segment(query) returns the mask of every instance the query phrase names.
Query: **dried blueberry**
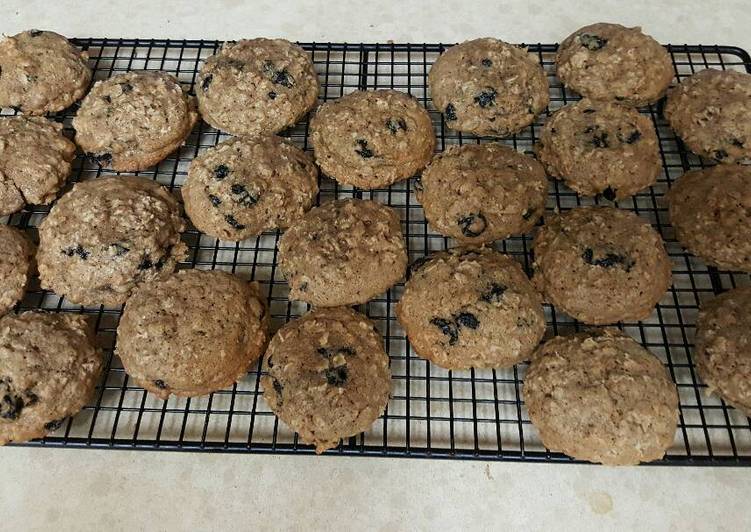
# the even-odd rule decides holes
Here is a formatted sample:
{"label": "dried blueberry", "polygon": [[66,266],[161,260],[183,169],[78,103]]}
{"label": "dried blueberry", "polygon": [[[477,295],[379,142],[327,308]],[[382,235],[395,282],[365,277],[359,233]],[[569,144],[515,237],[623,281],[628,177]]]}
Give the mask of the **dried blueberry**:
{"label": "dried blueberry", "polygon": [[446,107],[444,112],[446,120],[450,121],[454,121],[457,120],[456,110],[455,106],[451,103],[449,103]]}
{"label": "dried blueberry", "polygon": [[218,180],[222,180],[222,179],[226,178],[229,173],[229,169],[226,165],[222,164],[220,164],[214,168],[214,178]]}
{"label": "dried blueberry", "polygon": [[721,150],[716,150],[713,155],[713,158],[719,161],[720,161],[728,157],[728,153],[724,150],[720,149]]}
{"label": "dried blueberry", "polygon": [[603,132],[595,133],[592,138],[592,143],[594,147],[599,148],[608,148],[609,144],[608,143],[608,136],[607,132]]}
{"label": "dried blueberry", "polygon": [[115,255],[116,256],[121,256],[129,252],[130,248],[127,247],[120,243],[114,243],[110,245],[114,249]]}
{"label": "dried blueberry", "polygon": [[608,186],[602,193],[603,196],[606,200],[611,201],[615,201],[615,200],[617,196],[617,191],[610,186]]}
{"label": "dried blueberry", "polygon": [[36,37],[42,34],[43,33],[41,30],[35,29],[31,29],[29,32],[30,36],[32,37]]}
{"label": "dried blueberry", "polygon": [[469,312],[461,312],[456,315],[455,319],[457,326],[466,327],[472,329],[477,329],[479,326],[479,321],[475,315]]}
{"label": "dried blueberry", "polygon": [[83,260],[87,260],[91,253],[85,249],[81,244],[76,244],[78,245],[65,248],[61,252],[69,257],[73,257],[75,255],[79,257]]}
{"label": "dried blueberry", "polygon": [[286,68],[279,70],[275,68],[272,62],[268,60],[264,62],[263,69],[264,73],[271,79],[272,83],[281,85],[288,88],[294,86],[294,79],[290,73],[288,72]]}
{"label": "dried blueberry", "polygon": [[50,432],[53,432],[57,430],[62,426],[65,421],[65,418],[60,418],[62,419],[53,420],[44,424],[44,429]]}
{"label": "dried blueberry", "polygon": [[205,76],[201,84],[201,87],[204,92],[207,92],[213,80],[213,76],[214,75],[210,74],[206,76]]}
{"label": "dried blueberry", "polygon": [[236,183],[231,185],[231,193],[234,195],[233,200],[238,203],[244,206],[248,207],[254,205],[258,202],[258,197],[249,192],[244,185]]}
{"label": "dried blueberry", "polygon": [[637,130],[633,130],[624,141],[628,144],[632,144],[638,140],[641,136],[641,132]]}
{"label": "dried blueberry", "polygon": [[167,389],[167,385],[164,381],[160,379],[157,379],[153,381],[153,383],[157,388],[162,390]]}
{"label": "dried blueberry", "polygon": [[281,398],[284,387],[283,386],[276,378],[272,378],[272,384],[275,391],[280,397]]}
{"label": "dried blueberry", "polygon": [[449,345],[453,345],[457,342],[458,338],[458,328],[455,322],[451,321],[441,318],[434,318],[429,322],[433,325],[439,328],[443,334],[449,337]]}
{"label": "dried blueberry", "polygon": [[474,97],[474,101],[481,107],[484,108],[495,105],[496,90],[491,87],[487,87],[487,88],[480,92],[480,94]]}
{"label": "dried blueberry", "polygon": [[583,33],[579,35],[579,40],[582,45],[591,51],[596,51],[600,49],[607,44],[608,40],[593,34]]}
{"label": "dried blueberry", "polygon": [[8,378],[4,378],[0,380],[0,418],[14,420],[18,418],[24,407],[32,405],[38,401],[38,396],[29,390],[19,393],[12,384],[12,379]]}
{"label": "dried blueberry", "polygon": [[273,91],[269,91],[267,94],[270,99],[273,100],[277,97],[277,93]]}
{"label": "dried blueberry", "polygon": [[217,207],[222,203],[222,199],[217,196],[209,193],[208,197],[212,205],[212,206]]}
{"label": "dried blueberry", "polygon": [[628,272],[633,265],[633,261],[619,254],[607,252],[605,256],[600,258],[595,258],[593,250],[590,248],[586,248],[582,254],[582,259],[588,264],[605,268],[611,268],[620,265]]}
{"label": "dried blueberry", "polygon": [[127,94],[133,90],[133,88],[132,84],[125,82],[127,83],[121,83],[120,86],[122,92]]}
{"label": "dried blueberry", "polygon": [[109,153],[96,154],[92,153],[86,153],[85,155],[86,157],[100,166],[106,166],[110,164],[112,160],[112,155]]}
{"label": "dried blueberry", "polygon": [[484,67],[488,67],[492,66],[492,62],[491,60],[487,58],[483,58],[481,62]]}
{"label": "dried blueberry", "polygon": [[328,384],[332,386],[341,387],[345,385],[348,379],[348,370],[346,365],[341,365],[330,368],[325,369],[325,376]]}
{"label": "dried blueberry", "polygon": [[732,138],[731,141],[732,144],[737,147],[742,148],[744,147],[744,142],[741,140],[737,138]]}
{"label": "dried blueberry", "polygon": [[481,296],[482,300],[489,303],[494,302],[499,302],[503,295],[507,289],[506,286],[493,282],[487,290]]}
{"label": "dried blueberry", "polygon": [[370,158],[374,155],[372,150],[368,146],[368,142],[363,139],[357,139],[356,142],[359,147],[355,149],[355,152],[359,154],[363,158]]}
{"label": "dried blueberry", "polygon": [[407,126],[406,121],[402,118],[394,119],[390,117],[386,123],[387,127],[392,134],[396,134],[398,130],[407,131]]}
{"label": "dried blueberry", "polygon": [[225,221],[232,227],[238,230],[241,230],[245,228],[245,225],[238,222],[233,215],[229,214],[225,216]]}
{"label": "dried blueberry", "polygon": [[472,238],[479,236],[484,232],[487,226],[487,221],[483,214],[478,212],[479,213],[471,213],[465,216],[460,217],[457,222],[461,229],[464,236]]}
{"label": "dried blueberry", "polygon": [[138,266],[137,265],[138,270],[145,270],[154,267],[154,263],[152,260],[148,255],[144,255],[141,261]]}

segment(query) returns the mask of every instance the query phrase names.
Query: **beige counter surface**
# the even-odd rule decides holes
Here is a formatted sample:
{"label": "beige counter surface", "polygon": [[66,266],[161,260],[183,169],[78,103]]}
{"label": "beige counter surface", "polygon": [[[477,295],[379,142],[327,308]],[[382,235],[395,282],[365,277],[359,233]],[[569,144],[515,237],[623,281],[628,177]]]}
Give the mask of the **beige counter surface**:
{"label": "beige counter surface", "polygon": [[[751,530],[749,471],[733,468],[607,468],[594,466],[298,456],[281,456],[40,449],[0,448],[0,530],[214,530],[245,529],[506,530],[603,529]],[[0,0],[0,32],[10,34],[33,27],[55,30],[68,36],[153,37],[231,39],[253,36],[278,36],[301,41],[340,41],[453,42],[490,34],[512,42],[556,42],[581,25],[604,19],[643,27],[662,42],[735,44],[751,50],[751,8],[747,0],[727,0],[723,2],[618,0],[496,2],[424,1],[367,2],[202,0],[184,1],[130,0],[126,2],[55,0]]]}

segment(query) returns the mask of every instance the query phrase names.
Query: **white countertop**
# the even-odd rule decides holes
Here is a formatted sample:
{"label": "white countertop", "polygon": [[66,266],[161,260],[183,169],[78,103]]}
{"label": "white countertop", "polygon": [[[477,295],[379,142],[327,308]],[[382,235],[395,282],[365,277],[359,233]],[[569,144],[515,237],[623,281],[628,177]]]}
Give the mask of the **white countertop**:
{"label": "white countertop", "polygon": [[[0,529],[144,530],[253,528],[332,529],[344,526],[382,530],[415,529],[551,529],[560,527],[597,530],[618,528],[694,530],[751,528],[749,472],[739,469],[650,467],[612,468],[589,466],[329,457],[196,454],[0,448]],[[658,10],[650,0],[527,1],[523,2],[399,1],[377,2],[201,0],[183,1],[131,0],[124,2],[57,0],[0,0],[0,33],[11,34],[33,27],[54,30],[71,37],[153,37],[231,39],[258,36],[275,36],[304,41],[395,42],[454,42],[489,34],[511,42],[556,42],[581,25],[602,20],[641,26],[661,42],[738,45],[751,50],[751,17],[747,0],[727,0],[720,3],[668,0]]]}

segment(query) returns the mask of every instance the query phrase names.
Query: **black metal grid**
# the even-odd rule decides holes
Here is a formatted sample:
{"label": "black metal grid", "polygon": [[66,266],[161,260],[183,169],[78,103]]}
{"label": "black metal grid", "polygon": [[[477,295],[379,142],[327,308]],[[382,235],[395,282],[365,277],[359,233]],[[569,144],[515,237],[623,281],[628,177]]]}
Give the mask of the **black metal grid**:
{"label": "black metal grid", "polygon": [[[393,311],[404,285],[400,284],[362,307],[383,333],[393,375],[393,396],[383,417],[367,432],[351,439],[325,454],[571,462],[566,456],[545,450],[523,407],[520,391],[526,364],[505,370],[446,371],[413,354]],[[296,435],[270,412],[259,391],[257,365],[234,387],[201,398],[160,400],[130,383],[112,349],[121,308],[82,308],[41,289],[35,281],[17,311],[39,308],[95,315],[99,340],[105,348],[107,367],[93,402],[48,438],[28,444],[37,446],[312,454],[312,448],[299,443]],[[657,185],[617,205],[648,218],[664,237],[673,265],[673,285],[647,321],[621,324],[621,328],[662,359],[679,388],[681,416],[674,443],[662,464],[751,465],[751,424],[747,418],[714,397],[708,397],[694,370],[692,351],[698,305],[724,289],[751,283],[747,274],[715,271],[681,250],[675,239],[662,198],[670,184],[686,170],[704,166],[705,162],[688,152],[667,126],[659,104],[641,110],[655,121],[664,168]],[[438,44],[359,44],[301,43],[311,53],[322,84],[321,100],[333,99],[357,89],[392,88],[412,93],[432,114],[440,151],[449,144],[486,141],[447,130],[440,114],[433,108],[426,89],[428,69],[445,46]],[[288,289],[276,268],[276,245],[280,232],[270,232],[240,243],[219,242],[191,228],[183,236],[191,251],[183,267],[218,268],[258,280],[267,294],[275,329],[305,311],[307,306],[287,301]],[[161,70],[173,73],[192,91],[201,62],[218,50],[221,42],[200,40],[76,39],[75,43],[88,51],[96,80],[133,69]],[[453,242],[431,231],[407,181],[384,190],[363,191],[341,186],[322,176],[320,199],[354,196],[374,199],[393,206],[400,214],[411,260],[450,246]],[[679,80],[705,67],[751,71],[751,59],[745,51],[732,46],[668,46]],[[180,188],[192,157],[226,137],[201,122],[181,149],[153,169],[140,173],[176,190]],[[551,107],[531,126],[505,142],[529,154],[542,124],[554,109],[579,97],[564,89],[554,75],[553,58],[557,45],[529,45],[546,70],[551,88]],[[610,202],[580,198],[559,182],[551,182],[548,209],[567,209],[576,205]],[[498,249],[518,259],[529,271],[531,238],[527,235],[496,243]],[[49,209],[33,205],[8,220],[36,237],[36,227]],[[549,336],[578,330],[580,325],[546,305]],[[109,174],[79,156],[75,161],[73,181]],[[308,120],[282,134],[307,150]],[[57,116],[70,135],[75,107]]]}

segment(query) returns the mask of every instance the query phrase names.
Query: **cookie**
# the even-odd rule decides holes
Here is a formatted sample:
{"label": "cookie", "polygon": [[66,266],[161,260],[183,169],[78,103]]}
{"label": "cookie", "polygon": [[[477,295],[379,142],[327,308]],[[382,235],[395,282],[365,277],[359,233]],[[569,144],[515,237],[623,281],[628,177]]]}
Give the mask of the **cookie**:
{"label": "cookie", "polygon": [[72,161],[76,150],[75,145],[62,134],[62,125],[40,117],[15,116],[0,118],[0,216],[10,215],[23,209],[26,204],[48,204],[52,202],[70,174]]}
{"label": "cookie", "polygon": [[590,324],[603,324],[646,319],[671,284],[671,264],[660,235],[644,220],[632,212],[610,207],[578,207],[564,213],[555,214],[545,220],[545,225],[540,227],[534,241],[533,283],[555,307],[582,322]]}
{"label": "cookie", "polygon": [[746,286],[728,291],[701,306],[697,322],[695,360],[699,376],[707,385],[710,392],[715,392],[727,402],[739,410],[747,417],[751,416],[751,286]]}
{"label": "cookie", "polygon": [[532,229],[544,211],[548,184],[543,167],[534,159],[498,143],[455,145],[435,157],[415,185],[416,199],[422,206],[431,228],[441,234],[468,244],[482,244],[524,233]]}
{"label": "cookie", "polygon": [[577,459],[609,465],[634,465],[660,459],[673,442],[679,415],[677,389],[660,361],[635,341],[613,327],[563,337],[558,336],[544,343],[535,353],[524,380],[523,394],[530,418],[546,447]]}
{"label": "cookie", "polygon": [[691,151],[701,156],[725,163],[735,163],[751,158],[751,75],[735,71],[724,71],[709,69],[699,72],[685,79],[669,92],[664,111],[665,116],[671,126]]}
{"label": "cookie", "polygon": [[536,58],[524,49],[493,38],[482,38],[465,42],[451,47],[441,54],[430,69],[428,80],[434,106],[444,114],[445,124],[452,129],[473,134],[500,137],[507,137],[532,124],[536,116],[546,108],[549,102],[548,85],[546,74]]}
{"label": "cookie", "polygon": [[454,248],[434,255],[412,272],[396,310],[397,317],[405,330],[411,346],[417,354],[446,369],[493,368],[505,368],[527,359],[543,337],[545,330],[545,318],[540,294],[533,288],[519,264],[509,257],[491,249]]}
{"label": "cookie", "polygon": [[361,304],[386,291],[403,277],[407,264],[407,254],[397,213],[391,208],[370,200],[345,199],[330,201],[312,209],[287,230],[279,242],[279,267],[290,287],[289,298],[324,307]]}
{"label": "cookie", "polygon": [[102,352],[96,347],[93,328],[85,316],[78,314],[58,313],[26,312],[19,315],[10,314],[0,318],[0,445],[12,442],[22,442],[45,436],[58,429],[67,418],[74,415],[84,407],[93,394],[103,366]]}
{"label": "cookie", "polygon": [[61,111],[80,99],[86,93],[93,74],[87,63],[88,55],[75,47],[63,36],[49,31],[29,30],[0,40],[0,107],[12,107],[18,109],[25,114],[40,115]]}
{"label": "cookie", "polygon": [[688,250],[709,264],[727,270],[739,270],[751,272],[751,244],[748,229],[751,225],[751,167],[735,165],[719,165],[713,167],[688,171],[675,182],[666,196],[669,207],[669,216],[679,242]]}
{"label": "cookie", "polygon": [[249,283],[227,272],[190,269],[177,272],[157,281],[139,286],[127,302],[117,330],[117,352],[127,373],[136,384],[163,399],[167,399],[170,394],[189,397],[208,394],[231,385],[244,376],[252,362],[259,358],[268,340],[269,317],[257,283]]}
{"label": "cookie", "polygon": [[185,142],[198,118],[194,100],[172,75],[161,72],[132,71],[97,82],[83,101],[72,125],[76,130],[75,141],[87,155],[101,166],[110,168],[119,172],[143,170],[160,162]]}
{"label": "cookie", "polygon": [[84,305],[118,305],[123,304],[136,285],[166,277],[187,254],[187,246],[180,241],[180,232],[185,230],[178,203],[168,190],[151,180],[133,176],[99,178],[78,183],[56,203],[39,227],[39,244],[37,259],[42,288],[53,290],[72,302]]}
{"label": "cookie", "polygon": [[15,306],[23,297],[31,273],[34,253],[34,246],[21,230],[5,225],[0,225],[0,266],[0,315],[4,314]]}
{"label": "cookie", "polygon": [[233,138],[205,151],[191,162],[182,192],[186,213],[198,230],[224,240],[240,241],[268,230],[287,228],[313,205],[318,191],[317,179],[318,171],[309,156],[292,144],[276,136],[263,136],[251,138]]}
{"label": "cookie", "polygon": [[640,27],[628,28],[617,24],[597,23],[580,28],[564,40],[559,47],[555,60],[557,76],[565,86],[588,98],[595,100],[616,101],[624,105],[635,107],[655,102],[665,94],[674,76],[674,68],[669,54],[656,40],[642,32]]}
{"label": "cookie", "polygon": [[310,141],[314,150],[316,161],[325,174],[343,184],[366,189],[381,188],[410,177],[427,165],[434,151],[436,142],[432,122],[428,113],[415,98],[408,94],[393,90],[356,91],[324,104],[317,110],[310,123]]}
{"label": "cookie", "polygon": [[225,44],[219,53],[208,58],[202,67],[198,77],[196,91],[201,116],[210,125],[220,130],[236,135],[250,136],[264,133],[273,134],[293,125],[315,106],[318,96],[319,84],[311,58],[302,48],[285,40],[257,38]]}
{"label": "cookie", "polygon": [[607,200],[624,199],[654,184],[662,168],[658,139],[651,120],[633,109],[612,102],[601,102],[585,99],[564,107],[555,112],[545,125],[535,146],[537,155],[549,174],[561,180],[578,193],[585,196],[603,195]]}
{"label": "cookie", "polygon": [[265,356],[263,367],[264,374],[260,380],[264,397],[272,411],[285,423],[298,433],[302,442],[314,445],[318,454],[338,445],[340,439],[354,436],[368,429],[384,411],[388,402],[391,389],[389,359],[384,350],[382,338],[371,321],[361,314],[345,307],[313,309],[302,317],[285,324],[272,338]]}

